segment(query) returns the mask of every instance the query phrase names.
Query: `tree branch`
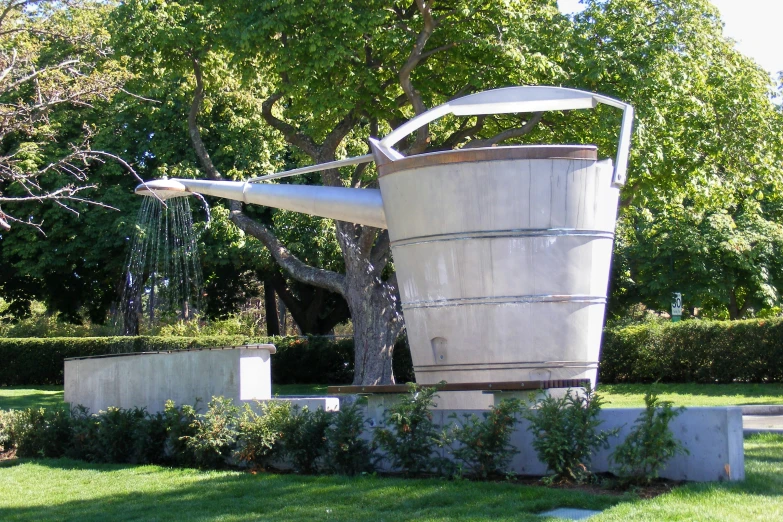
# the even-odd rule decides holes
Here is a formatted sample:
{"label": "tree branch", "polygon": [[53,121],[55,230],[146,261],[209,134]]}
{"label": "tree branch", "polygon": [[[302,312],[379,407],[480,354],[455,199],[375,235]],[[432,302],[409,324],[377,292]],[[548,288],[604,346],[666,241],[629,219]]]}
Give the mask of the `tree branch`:
{"label": "tree branch", "polygon": [[241,202],[232,201],[230,205],[231,210],[230,215],[231,219],[240,229],[261,241],[267,248],[277,263],[293,277],[299,281],[323,288],[345,296],[345,276],[334,272],[309,266],[304,263],[291,253],[276,237],[267,227],[249,218],[241,212]]}
{"label": "tree branch", "polygon": [[[241,202],[231,201],[231,220],[243,231],[258,239],[265,245],[279,265],[289,273],[297,280],[317,286],[342,294],[344,290],[344,276],[333,272],[308,266],[291,253],[276,237],[267,227],[247,217],[241,210]],[[204,88],[202,71],[198,59],[194,58],[193,63],[197,84],[188,119],[190,136],[199,161],[210,179],[221,180],[222,176],[213,164],[200,136],[200,131],[197,121],[197,116],[205,93]]]}
{"label": "tree branch", "polygon": [[318,161],[331,161],[335,159],[334,155],[339,145],[342,141],[351,131],[355,127],[358,120],[357,115],[360,109],[358,106],[350,110],[346,115],[328,134],[320,147]]}
{"label": "tree branch", "polygon": [[355,166],[354,171],[351,178],[350,186],[354,188],[359,188],[361,184],[361,180],[362,176],[366,169],[369,163],[362,163]]}
{"label": "tree branch", "polygon": [[[421,94],[414,86],[411,80],[411,75],[416,66],[422,61],[426,44],[436,27],[437,23],[432,14],[430,3],[426,0],[416,0],[416,6],[423,18],[423,26],[418,35],[408,58],[398,74],[400,84],[416,115],[421,114],[427,110]],[[409,149],[409,154],[416,154],[422,152],[426,149],[429,139],[429,126],[425,125],[417,131],[415,140]]]}
{"label": "tree branch", "polygon": [[272,109],[276,102],[284,96],[279,92],[272,95],[263,102],[262,107],[262,115],[264,119],[269,125],[282,133],[286,140],[293,145],[298,147],[315,161],[318,161],[320,154],[319,147],[307,136],[303,134],[292,125],[278,118],[272,114]]}
{"label": "tree branch", "polygon": [[460,144],[464,139],[473,137],[483,129],[486,118],[485,114],[477,117],[476,124],[467,128],[464,123],[469,120],[465,119],[462,126],[445,140],[439,150],[450,150]]}
{"label": "tree branch", "polygon": [[193,69],[196,81],[196,87],[188,117],[188,128],[190,137],[197,157],[208,178],[214,180],[220,180],[223,178],[221,174],[214,165],[201,137],[200,130],[197,119],[204,98],[205,92],[203,80],[203,74],[199,59],[195,56],[192,61],[193,65]]}
{"label": "tree branch", "polygon": [[357,248],[360,254],[363,255],[369,259],[372,249],[380,230],[376,228],[364,225],[362,225],[357,239]]}
{"label": "tree branch", "polygon": [[482,140],[474,140],[468,143],[464,148],[490,147],[509,139],[521,137],[532,131],[535,127],[543,118],[543,112],[536,112],[522,127],[514,128],[505,130],[490,138]]}

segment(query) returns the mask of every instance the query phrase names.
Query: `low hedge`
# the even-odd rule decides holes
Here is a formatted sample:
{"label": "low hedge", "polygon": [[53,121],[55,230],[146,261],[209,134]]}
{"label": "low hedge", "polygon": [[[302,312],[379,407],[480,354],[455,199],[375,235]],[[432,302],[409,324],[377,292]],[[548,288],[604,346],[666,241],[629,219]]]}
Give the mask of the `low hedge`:
{"label": "low hedge", "polygon": [[[599,380],[605,383],[691,382],[702,383],[757,382],[783,382],[783,319],[761,319],[742,321],[685,321],[678,323],[649,323],[621,328],[609,328],[604,331]],[[109,354],[240,345],[251,343],[273,343],[278,349],[272,360],[272,380],[277,384],[346,384],[352,382],[354,356],[352,340],[326,337],[298,337],[253,338],[237,336],[187,338],[183,337],[140,337],[0,339],[0,386],[18,385],[63,384],[63,359]],[[394,372],[398,382],[414,382],[410,352],[406,340],[402,339],[394,348]]]}
{"label": "low hedge", "polygon": [[676,323],[653,323],[604,330],[599,380],[605,383],[644,383],[655,382],[686,383],[783,382],[783,318],[736,321],[711,321],[693,320]]}
{"label": "low hedge", "polygon": [[[347,384],[352,382],[354,362],[353,341],[349,339],[336,339],[329,337],[265,337],[255,338],[240,336],[207,336],[195,338],[138,336],[134,337],[72,338],[10,338],[0,339],[0,386],[62,384],[65,358],[97,356],[109,354],[176,350],[240,345],[254,343],[270,343],[276,346],[277,352],[272,359],[272,381],[277,384]],[[394,353],[394,370],[399,382],[413,381],[412,363],[405,339],[397,343]]]}
{"label": "low hedge", "polygon": [[12,338],[0,339],[0,385],[63,384],[63,363],[66,358],[95,356],[110,354],[155,351],[169,351],[193,348],[236,345],[265,341],[238,337],[204,337],[196,338],[138,336],[134,337],[66,338]]}

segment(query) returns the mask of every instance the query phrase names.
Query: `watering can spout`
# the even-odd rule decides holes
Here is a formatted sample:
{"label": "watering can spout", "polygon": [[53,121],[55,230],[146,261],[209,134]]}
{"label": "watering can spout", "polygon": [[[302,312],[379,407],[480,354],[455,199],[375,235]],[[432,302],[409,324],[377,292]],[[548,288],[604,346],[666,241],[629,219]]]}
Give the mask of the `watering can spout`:
{"label": "watering can spout", "polygon": [[137,194],[164,199],[191,195],[195,193],[287,210],[385,229],[386,221],[380,191],[372,189],[357,189],[337,187],[279,184],[250,183],[238,181],[223,181],[180,179],[170,179],[144,182],[135,189]]}

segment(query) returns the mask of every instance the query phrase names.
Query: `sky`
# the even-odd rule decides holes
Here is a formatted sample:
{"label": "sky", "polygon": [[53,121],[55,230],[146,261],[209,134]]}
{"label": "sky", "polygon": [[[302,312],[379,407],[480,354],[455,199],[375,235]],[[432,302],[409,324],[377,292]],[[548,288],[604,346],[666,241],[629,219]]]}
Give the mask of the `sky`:
{"label": "sky", "polygon": [[[752,58],[760,65],[776,77],[778,72],[783,70],[783,39],[779,31],[783,22],[783,0],[711,0],[721,13],[721,17],[725,25],[724,34],[737,42],[737,48],[744,54]],[[568,13],[576,12],[582,9],[578,0],[557,0],[561,11]]]}

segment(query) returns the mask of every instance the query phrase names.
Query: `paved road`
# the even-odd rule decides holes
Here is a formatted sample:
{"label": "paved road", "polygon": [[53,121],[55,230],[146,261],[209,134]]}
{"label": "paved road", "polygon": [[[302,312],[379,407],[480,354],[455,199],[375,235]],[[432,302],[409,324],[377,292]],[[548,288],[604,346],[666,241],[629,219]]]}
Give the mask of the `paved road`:
{"label": "paved road", "polygon": [[746,433],[769,432],[779,433],[783,434],[783,405],[754,405],[750,406],[743,406],[743,428]]}
{"label": "paved road", "polygon": [[750,429],[757,430],[763,430],[776,429],[783,432],[783,415],[743,415],[743,428],[746,430]]}

